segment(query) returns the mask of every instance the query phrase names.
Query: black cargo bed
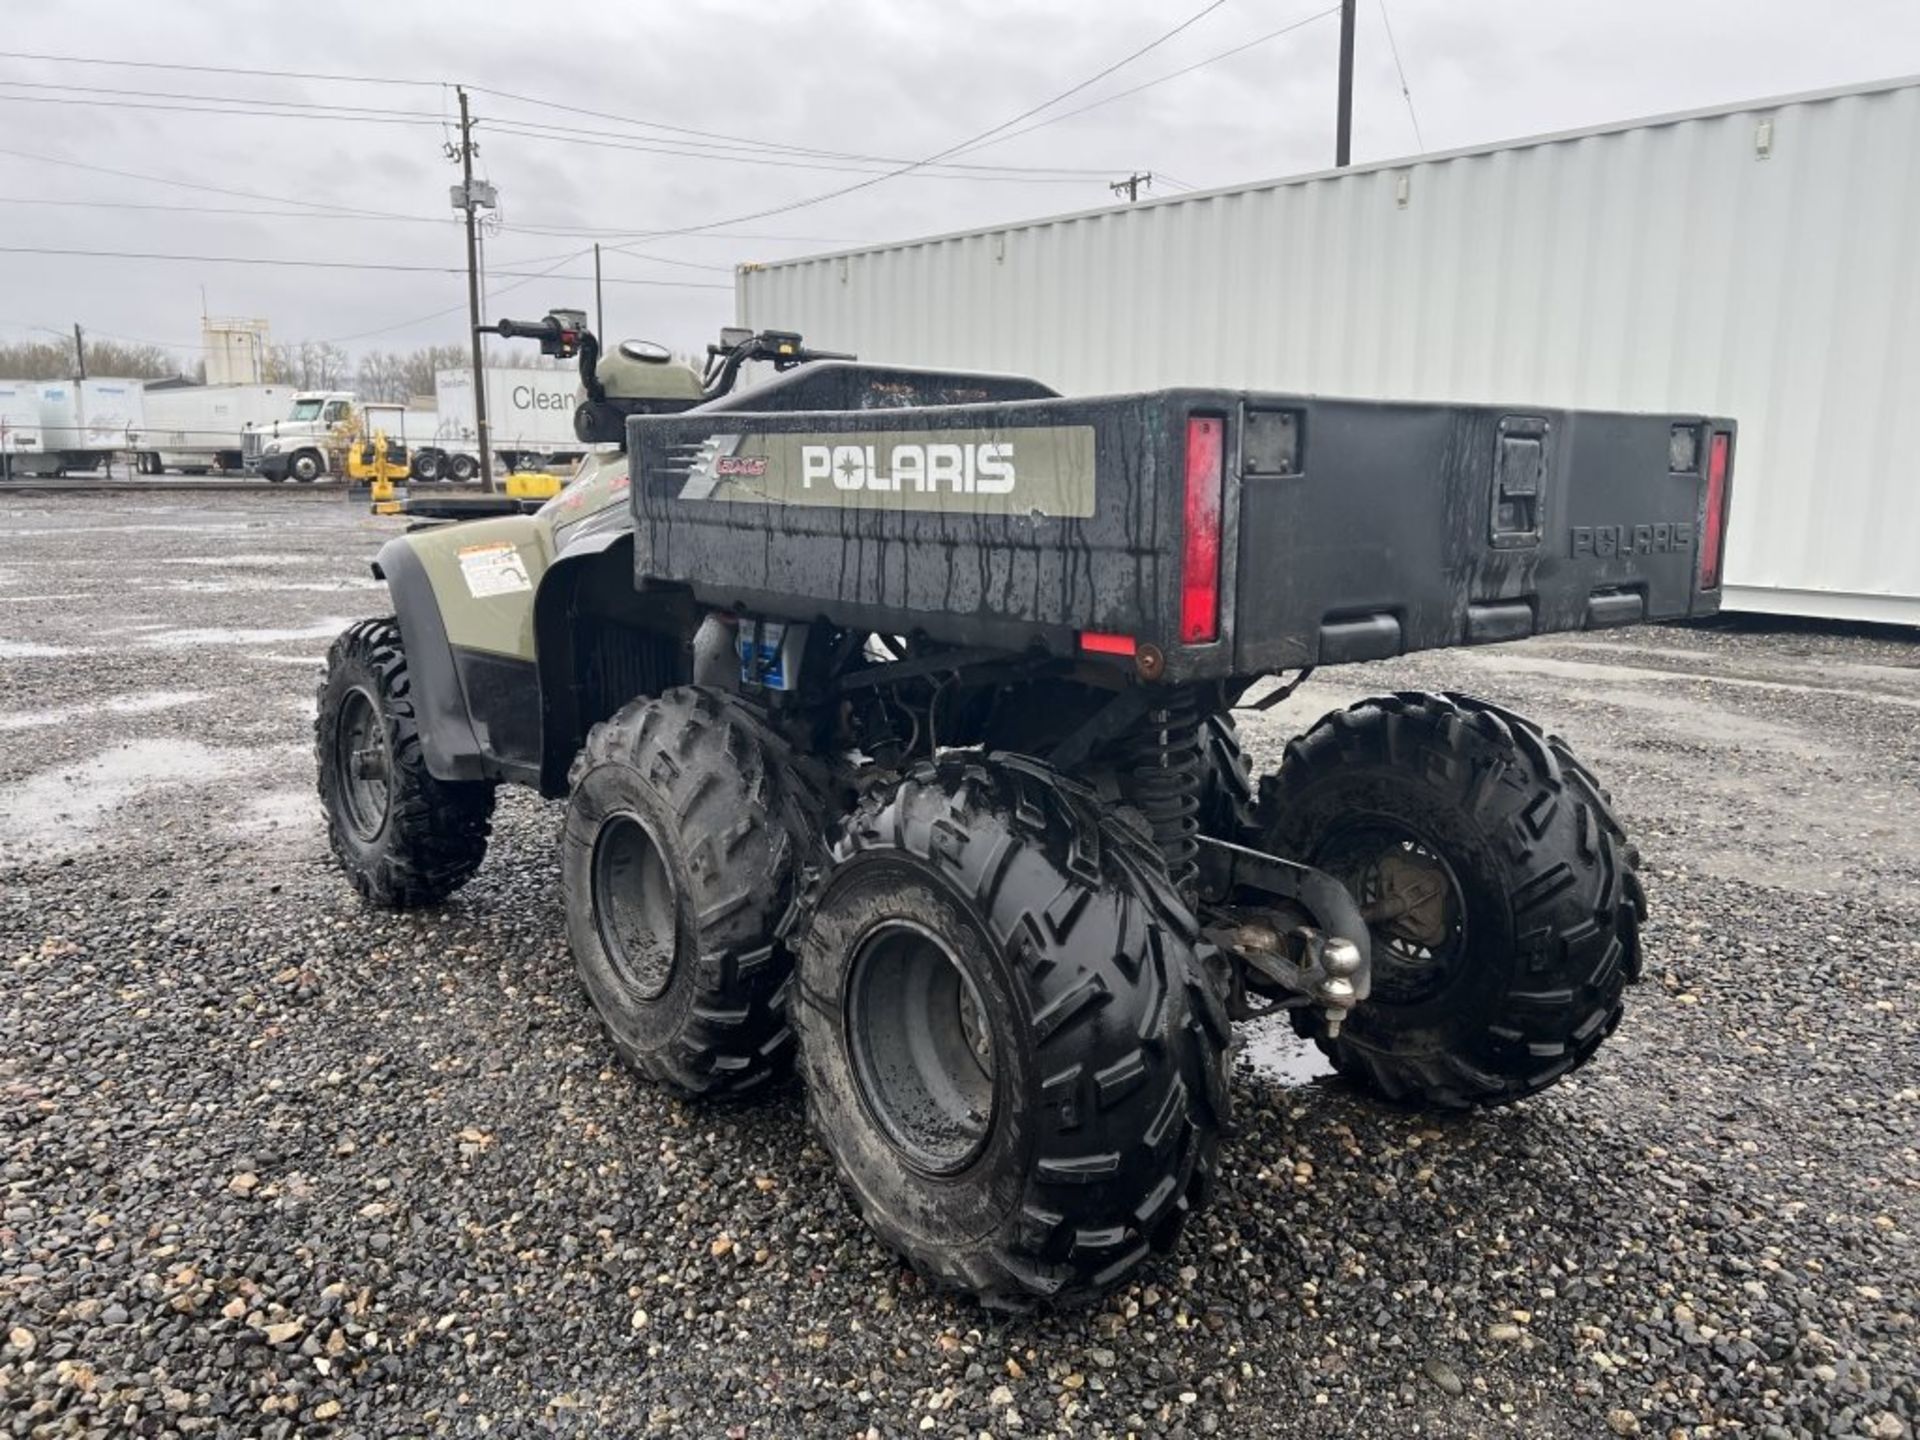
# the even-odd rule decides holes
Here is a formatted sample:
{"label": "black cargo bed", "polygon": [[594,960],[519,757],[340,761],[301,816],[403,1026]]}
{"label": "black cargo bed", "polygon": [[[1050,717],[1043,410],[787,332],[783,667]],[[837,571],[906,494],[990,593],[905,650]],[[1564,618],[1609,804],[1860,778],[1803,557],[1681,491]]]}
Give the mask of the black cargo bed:
{"label": "black cargo bed", "polygon": [[[1732,448],[1732,423],[1707,417],[1367,401],[1191,388],[1084,399],[1051,397],[903,408],[775,409],[821,395],[828,378],[816,374],[811,391],[770,386],[718,408],[630,420],[638,578],[683,586],[713,606],[967,644],[1073,653],[1094,640],[1126,655],[1157,650],[1164,679],[1223,677],[1716,611],[1719,592],[1698,586],[1710,447]],[[1211,640],[1192,620],[1210,602],[1190,587],[1211,484],[1221,540]],[[1189,523],[1189,462],[1207,466],[1214,446],[1220,463]],[[844,366],[833,390],[866,401],[856,382],[866,367]]]}

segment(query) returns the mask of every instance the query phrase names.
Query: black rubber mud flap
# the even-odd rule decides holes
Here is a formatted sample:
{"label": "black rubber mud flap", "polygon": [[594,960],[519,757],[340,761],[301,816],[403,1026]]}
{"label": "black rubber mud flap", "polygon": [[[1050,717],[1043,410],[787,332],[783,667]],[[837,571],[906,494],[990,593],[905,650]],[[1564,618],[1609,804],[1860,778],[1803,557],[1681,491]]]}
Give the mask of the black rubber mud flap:
{"label": "black rubber mud flap", "polygon": [[[1209,952],[1150,845],[1085,789],[1028,759],[960,755],[925,765],[857,810],[800,914],[799,1001],[794,1010],[812,1124],[856,1205],[878,1236],[930,1277],[1000,1307],[1086,1302],[1123,1283],[1155,1254],[1166,1252],[1211,1188],[1218,1137],[1227,1122],[1228,1019],[1204,967]],[[939,973],[939,960],[957,976],[924,984],[892,1013],[884,1007],[890,974]],[[960,1004],[969,1050],[957,1056],[941,1047],[941,995]]]}

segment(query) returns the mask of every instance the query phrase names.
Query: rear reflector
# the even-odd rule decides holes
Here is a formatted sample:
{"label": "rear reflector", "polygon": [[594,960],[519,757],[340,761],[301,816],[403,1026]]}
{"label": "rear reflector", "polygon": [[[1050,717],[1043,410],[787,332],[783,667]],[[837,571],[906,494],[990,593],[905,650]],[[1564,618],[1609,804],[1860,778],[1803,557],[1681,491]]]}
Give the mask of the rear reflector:
{"label": "rear reflector", "polygon": [[1224,420],[1217,417],[1192,416],[1187,422],[1180,636],[1182,644],[1204,644],[1218,641],[1223,477]]}
{"label": "rear reflector", "polygon": [[1115,633],[1083,631],[1080,636],[1080,644],[1083,652],[1131,657],[1136,654],[1137,645],[1134,637]]}
{"label": "rear reflector", "polygon": [[1699,561],[1699,583],[1702,590],[1713,590],[1720,586],[1730,474],[1731,433],[1716,430],[1712,435],[1709,449],[1706,502]]}

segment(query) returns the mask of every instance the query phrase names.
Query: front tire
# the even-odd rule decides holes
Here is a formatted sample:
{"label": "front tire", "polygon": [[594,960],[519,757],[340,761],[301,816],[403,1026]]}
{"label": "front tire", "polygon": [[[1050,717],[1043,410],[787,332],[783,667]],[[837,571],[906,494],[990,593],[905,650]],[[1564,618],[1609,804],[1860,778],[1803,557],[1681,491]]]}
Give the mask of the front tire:
{"label": "front tire", "polygon": [[873,797],[853,816],[811,901],[799,958],[800,1001],[794,1008],[811,1123],[858,1208],[877,1235],[927,1275],[998,1306],[1085,1302],[1111,1290],[1172,1244],[1211,1186],[1218,1134],[1227,1121],[1227,1016],[1205,973],[1196,925],[1140,832],[1101,808],[1095,796],[1034,761],[971,755],[921,765],[891,793]]}
{"label": "front tire", "polygon": [[305,484],[315,482],[324,471],[324,461],[315,451],[303,451],[294,454],[289,463],[289,475],[296,482]]}
{"label": "front tire", "polygon": [[1465,696],[1401,693],[1332,713],[1288,745],[1282,767],[1261,784],[1263,848],[1323,868],[1347,885],[1370,922],[1373,990],[1330,1042],[1319,1010],[1293,1010],[1295,1029],[1314,1040],[1342,1075],[1388,1100],[1449,1109],[1505,1104],[1542,1091],[1590,1059],[1623,1015],[1623,988],[1641,972],[1639,928],[1647,913],[1636,855],[1601,788],[1561,741],[1509,711]]}
{"label": "front tire", "polygon": [[785,1010],[790,959],[774,933],[790,902],[805,849],[806,808],[783,741],[746,706],[712,690],[684,687],[630,704],[591,731],[573,770],[562,844],[562,873],[570,947],[589,998],[622,1058],[633,1068],[684,1095],[738,1096],[761,1087],[788,1067],[794,1045]]}
{"label": "front tire", "polygon": [[406,909],[439,903],[470,879],[484,859],[495,797],[491,782],[445,782],[428,773],[418,732],[410,680],[397,621],[388,618],[358,622],[340,635],[331,648],[317,698],[316,741],[319,793],[325,807],[331,850],[364,900],[383,908]]}

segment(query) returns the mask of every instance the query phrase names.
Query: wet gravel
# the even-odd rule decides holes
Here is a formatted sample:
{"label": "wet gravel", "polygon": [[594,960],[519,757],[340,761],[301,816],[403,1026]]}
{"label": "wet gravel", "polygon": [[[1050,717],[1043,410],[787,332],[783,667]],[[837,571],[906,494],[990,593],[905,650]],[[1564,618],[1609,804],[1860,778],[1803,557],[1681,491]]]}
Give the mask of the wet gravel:
{"label": "wet gravel", "polygon": [[555,807],[510,795],[481,876],[443,911],[398,917],[364,911],[325,861],[305,751],[314,663],[337,624],[383,607],[361,564],[389,525],[314,496],[134,497],[0,498],[0,1432],[16,1435],[1141,1435],[1912,1436],[1920,1398],[1920,645],[1901,635],[1739,625],[1551,641],[1330,672],[1248,733],[1262,761],[1314,714],[1374,689],[1449,685],[1515,704],[1568,737],[1601,771],[1648,856],[1648,971],[1623,1028],[1592,1066],[1548,1095],[1501,1114],[1443,1120],[1384,1110],[1321,1078],[1284,1037],[1255,1036],[1219,1196],[1169,1260],[1100,1310],[1013,1320],[925,1290],[868,1237],[839,1198],[791,1089],[741,1111],[677,1103],[617,1068],[574,984],[556,904]]}

